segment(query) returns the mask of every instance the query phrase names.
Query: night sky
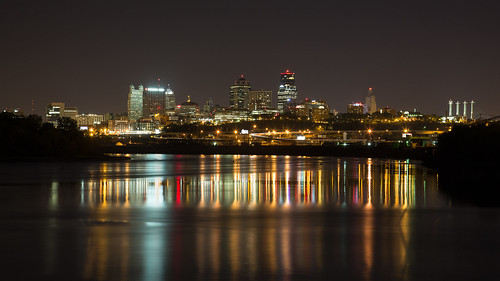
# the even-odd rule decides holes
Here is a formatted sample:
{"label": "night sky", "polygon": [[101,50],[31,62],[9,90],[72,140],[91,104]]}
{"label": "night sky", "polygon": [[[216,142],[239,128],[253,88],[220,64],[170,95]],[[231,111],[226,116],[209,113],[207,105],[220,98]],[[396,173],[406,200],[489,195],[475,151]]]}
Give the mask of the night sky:
{"label": "night sky", "polygon": [[190,95],[192,100],[202,105],[209,96],[217,103],[227,107],[229,100],[229,86],[243,73],[254,89],[277,91],[281,72],[287,69],[295,72],[299,99],[309,98],[324,99],[339,112],[345,112],[347,103],[363,100],[368,87],[374,87],[378,106],[387,106],[399,110],[419,110],[424,113],[446,114],[448,99],[474,101],[477,113],[500,115],[499,75],[500,55],[500,1],[386,1],[376,0],[322,1],[243,1],[239,0],[207,1],[12,1],[0,3],[1,58],[0,77],[2,90],[0,107],[19,107],[27,113],[31,112],[31,100],[35,99],[35,113],[43,115],[46,103],[60,101],[79,108],[80,113],[125,113],[129,84],[155,85],[158,77],[164,84],[171,83],[179,104]]}

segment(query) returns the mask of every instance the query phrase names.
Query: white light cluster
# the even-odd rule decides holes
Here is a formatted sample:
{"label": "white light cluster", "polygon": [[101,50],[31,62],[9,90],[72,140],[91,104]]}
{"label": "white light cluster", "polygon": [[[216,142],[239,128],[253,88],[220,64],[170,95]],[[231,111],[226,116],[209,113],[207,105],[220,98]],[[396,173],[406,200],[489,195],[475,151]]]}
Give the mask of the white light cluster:
{"label": "white light cluster", "polygon": [[147,91],[156,92],[164,92],[164,88],[146,88]]}

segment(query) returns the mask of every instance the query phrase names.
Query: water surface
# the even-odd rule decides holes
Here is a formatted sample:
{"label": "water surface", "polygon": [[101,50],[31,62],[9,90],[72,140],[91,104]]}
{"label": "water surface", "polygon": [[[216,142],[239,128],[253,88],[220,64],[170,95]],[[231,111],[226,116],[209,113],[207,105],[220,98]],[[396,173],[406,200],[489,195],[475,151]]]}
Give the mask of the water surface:
{"label": "water surface", "polygon": [[[0,243],[5,274],[11,279],[110,280],[462,280],[490,279],[499,275],[500,249],[500,212],[495,209],[481,209],[457,204],[439,191],[437,173],[411,161],[352,158],[270,156],[184,155],[131,155],[132,161],[91,162],[0,163]],[[477,187],[471,187],[471,192],[481,192]]]}

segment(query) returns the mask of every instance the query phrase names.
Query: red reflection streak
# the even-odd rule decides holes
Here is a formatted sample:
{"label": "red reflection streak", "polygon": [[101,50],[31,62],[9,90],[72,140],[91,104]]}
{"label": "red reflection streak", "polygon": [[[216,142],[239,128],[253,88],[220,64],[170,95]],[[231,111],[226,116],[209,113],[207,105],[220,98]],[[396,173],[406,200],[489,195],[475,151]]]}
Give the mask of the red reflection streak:
{"label": "red reflection streak", "polygon": [[180,179],[178,176],[176,179],[176,201],[177,205],[180,205],[181,201],[180,186]]}

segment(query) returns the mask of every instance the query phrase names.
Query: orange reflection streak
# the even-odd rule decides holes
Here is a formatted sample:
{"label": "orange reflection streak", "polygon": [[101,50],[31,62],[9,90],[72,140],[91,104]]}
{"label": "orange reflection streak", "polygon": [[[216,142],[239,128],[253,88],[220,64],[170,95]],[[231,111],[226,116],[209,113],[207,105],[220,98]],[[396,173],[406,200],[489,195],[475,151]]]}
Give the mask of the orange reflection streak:
{"label": "orange reflection streak", "polygon": [[363,246],[364,256],[363,254],[364,262],[364,276],[367,280],[372,278],[372,271],[374,260],[374,236],[373,238],[374,233],[373,228],[374,230],[374,216],[373,212],[367,212],[364,217],[363,228],[363,241],[362,239]]}

